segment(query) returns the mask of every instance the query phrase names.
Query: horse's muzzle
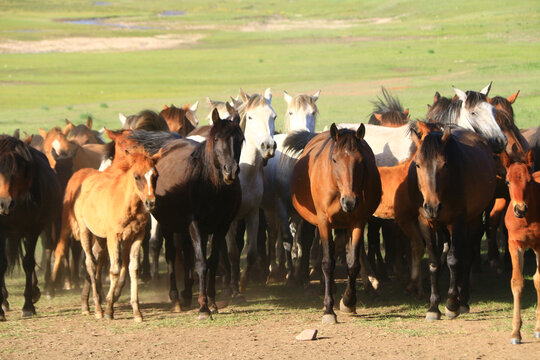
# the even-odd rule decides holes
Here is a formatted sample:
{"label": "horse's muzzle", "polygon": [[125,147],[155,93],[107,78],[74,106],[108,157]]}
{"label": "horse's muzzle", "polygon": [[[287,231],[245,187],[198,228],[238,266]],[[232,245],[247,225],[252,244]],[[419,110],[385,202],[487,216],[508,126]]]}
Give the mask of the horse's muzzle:
{"label": "horse's muzzle", "polygon": [[10,211],[14,208],[15,204],[15,201],[11,198],[1,198],[0,201],[0,215],[9,215]]}
{"label": "horse's muzzle", "polygon": [[146,199],[145,202],[145,206],[146,210],[150,212],[154,210],[155,208],[155,199]]}
{"label": "horse's muzzle", "polygon": [[358,199],[355,195],[355,197],[347,196],[343,196],[340,200],[341,206],[343,211],[347,213],[355,210],[358,204]]}
{"label": "horse's muzzle", "polygon": [[502,137],[504,138],[498,137],[488,140],[488,143],[494,153],[501,153],[506,147],[508,143],[506,136]]}
{"label": "horse's muzzle", "polygon": [[441,203],[433,204],[424,203],[423,206],[424,216],[429,220],[437,219],[440,213],[441,209]]}
{"label": "horse's muzzle", "polygon": [[230,185],[234,183],[238,177],[239,172],[240,170],[237,164],[232,165],[226,164],[223,167],[222,171],[223,179],[225,183],[225,184]]}
{"label": "horse's muzzle", "polygon": [[277,146],[276,142],[272,139],[272,141],[270,142],[264,142],[261,144],[261,148],[264,160],[267,160],[273,157],[274,157]]}
{"label": "horse's muzzle", "polygon": [[514,214],[517,218],[521,218],[525,217],[528,208],[526,204],[516,204],[514,207]]}

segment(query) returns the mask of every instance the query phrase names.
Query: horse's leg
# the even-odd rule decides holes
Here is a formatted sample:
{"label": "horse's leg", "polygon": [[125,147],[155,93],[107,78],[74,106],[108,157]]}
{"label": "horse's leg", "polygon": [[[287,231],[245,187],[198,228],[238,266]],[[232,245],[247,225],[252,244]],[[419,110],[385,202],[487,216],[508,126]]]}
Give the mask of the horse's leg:
{"label": "horse's leg", "polygon": [[150,270],[150,262],[149,257],[150,259],[149,248],[149,243],[151,227],[151,222],[148,222],[147,224],[142,242],[143,255],[141,267],[141,273],[140,277],[142,281],[147,282],[151,279]]}
{"label": "horse's leg", "polygon": [[533,249],[536,255],[537,268],[533,278],[534,285],[537,293],[537,298],[536,319],[536,323],[534,331],[534,338],[540,338],[540,244],[539,244]]}
{"label": "horse's leg", "polygon": [[439,306],[441,298],[438,283],[440,271],[441,261],[436,250],[436,232],[431,225],[422,219],[419,219],[419,229],[425,241],[428,256],[430,279],[430,303],[429,308],[426,314],[426,320],[429,321],[439,320],[441,317]]}
{"label": "horse's leg", "polygon": [[138,275],[137,273],[139,264],[138,261],[139,253],[146,231],[140,233],[130,245],[126,244],[125,243],[125,247],[130,249],[129,252],[129,270],[131,290],[131,295],[130,302],[133,310],[134,322],[142,322],[143,318],[141,313],[139,309],[138,290]]}
{"label": "horse's leg", "polygon": [[87,270],[85,277],[85,280],[83,286],[81,290],[81,306],[82,314],[85,315],[90,315],[89,304],[89,296],[91,284],[91,280],[90,275]]}
{"label": "horse's leg", "polygon": [[278,233],[279,235],[278,239],[281,238],[281,242],[283,247],[283,251],[285,259],[286,281],[287,285],[291,285],[295,283],[294,270],[294,266],[292,258],[292,253],[293,243],[294,239],[290,229],[287,211],[284,204],[280,203],[279,209],[280,219],[277,225],[280,226]]}
{"label": "horse's leg", "polygon": [[368,221],[367,228],[368,250],[368,260],[372,268],[377,268],[376,256],[378,251],[380,252],[380,233],[381,225],[380,220],[372,217]]}
{"label": "horse's leg", "polygon": [[163,238],[161,232],[161,227],[155,218],[152,215],[150,219],[151,226],[149,244],[149,249],[152,260],[150,268],[151,279],[155,282],[159,277],[159,257],[163,241]]}
{"label": "horse's leg", "polygon": [[240,262],[240,252],[236,240],[237,222],[235,221],[230,224],[229,230],[226,236],[227,248],[230,263],[231,273],[230,288],[231,286],[231,294],[233,302],[243,303],[246,300],[240,295],[239,286],[239,276],[240,270],[239,266]]}
{"label": "horse's leg", "polygon": [[[5,312],[9,310],[9,306],[7,303],[7,292],[5,284],[5,274],[7,267],[6,246],[6,241],[4,236],[0,233],[0,322],[6,321]],[[4,305],[7,304],[7,307]]]}
{"label": "horse's leg", "polygon": [[335,256],[334,251],[334,244],[332,236],[332,230],[327,222],[321,219],[318,226],[321,239],[321,244],[323,256],[322,263],[322,268],[324,276],[325,289],[324,302],[324,312],[322,320],[323,324],[333,324],[337,323],[337,317],[333,309],[334,305],[333,291],[334,283]]}
{"label": "horse's leg", "polygon": [[310,284],[309,277],[310,253],[313,243],[315,236],[315,227],[312,225],[302,220],[297,229],[296,235],[300,237],[301,250],[301,254],[300,261],[298,268],[298,272],[296,278],[305,288]]}
{"label": "horse's leg", "polygon": [[118,238],[114,235],[107,235],[107,248],[109,256],[110,264],[110,269],[109,273],[110,281],[110,287],[106,297],[106,307],[104,317],[111,320],[114,318],[114,292],[116,288],[119,279],[120,271],[120,244]]}
{"label": "horse's leg", "polygon": [[268,226],[262,209],[259,209],[259,225],[257,233],[257,266],[261,273],[257,281],[262,283],[266,281],[269,271],[268,265],[267,245],[266,247],[267,239],[267,232]]}
{"label": "horse's leg", "polygon": [[385,254],[384,259],[381,252],[380,245],[378,248],[377,256],[379,260],[377,263],[377,275],[381,278],[385,280],[389,280],[387,269],[390,269],[390,264],[396,263],[396,254],[397,232],[396,225],[393,221],[389,220],[385,220],[382,225],[381,229],[384,248],[385,250]]}
{"label": "horse's leg", "polygon": [[176,282],[176,272],[175,265],[177,249],[174,241],[173,232],[165,232],[163,233],[165,240],[165,255],[167,263],[169,278],[169,296],[172,302],[173,306],[172,312],[180,312],[181,310],[180,302]]}
{"label": "horse's leg", "polygon": [[421,261],[425,251],[422,236],[420,233],[419,225],[420,218],[415,221],[408,221],[401,224],[402,229],[404,233],[408,238],[410,242],[411,253],[410,276],[410,281],[407,287],[407,291],[417,294],[420,298],[424,298],[424,291],[422,283]]}
{"label": "horse's leg", "polygon": [[179,248],[181,248],[183,253],[184,273],[184,289],[180,292],[181,301],[181,305],[187,307],[191,306],[192,301],[194,278],[194,251],[191,239],[188,234],[181,235],[176,233],[175,236],[180,240],[176,242],[180,244]]}
{"label": "horse's leg", "polygon": [[[511,288],[513,296],[513,302],[514,306],[513,313],[512,326],[513,328],[511,336],[511,344],[521,344],[521,336],[520,329],[522,324],[520,307],[521,303],[521,296],[524,284],[522,273],[523,269],[524,255],[525,249],[521,248],[516,242],[516,240],[509,238],[509,250],[512,262],[512,269]],[[538,279],[538,269],[534,276]],[[535,282],[536,287],[537,282]]]}
{"label": "horse's leg", "polygon": [[36,314],[35,308],[33,304],[33,299],[35,291],[35,288],[37,288],[37,284],[34,284],[35,258],[35,249],[38,237],[38,234],[30,234],[27,238],[25,242],[25,255],[23,259],[23,266],[25,273],[26,277],[26,281],[24,294],[25,300],[23,307],[22,316],[25,317],[30,317]]}
{"label": "horse's leg", "polygon": [[[128,271],[128,267],[130,263],[130,259],[131,249],[125,242],[122,247],[122,258],[121,256],[122,261],[121,265],[119,278],[116,286],[114,290],[114,297],[113,302],[117,302],[121,295],[121,293],[125,284],[127,271]],[[137,258],[137,263],[139,261]]]}
{"label": "horse's leg", "polygon": [[498,274],[502,274],[503,270],[502,265],[500,261],[499,254],[499,248],[497,240],[497,231],[501,222],[501,218],[504,216],[505,210],[507,206],[507,201],[503,198],[497,198],[495,201],[493,206],[489,212],[488,208],[489,218],[487,221],[486,232],[486,237],[488,248],[488,258],[491,268],[495,270]]}
{"label": "horse's leg", "polygon": [[267,280],[267,284],[271,284],[280,280],[279,276],[279,272],[277,263],[276,252],[276,244],[279,231],[277,216],[272,212],[265,212],[268,231],[267,244],[268,249],[269,267],[270,271]]}
{"label": "horse's leg", "polygon": [[259,212],[257,207],[256,211],[253,210],[247,214],[245,218],[246,230],[246,240],[247,262],[246,267],[242,275],[239,286],[239,291],[244,292],[246,284],[248,281],[248,277],[252,276],[251,272],[255,271],[255,267],[257,259],[258,250],[257,249],[257,238],[259,223]]}
{"label": "horse's leg", "polygon": [[55,284],[51,284],[51,261],[53,249],[52,229],[53,225],[49,223],[41,233],[43,249],[42,265],[44,269],[44,285],[47,290],[51,288]]}
{"label": "horse's leg", "polygon": [[[350,314],[356,314],[356,303],[357,299],[356,294],[356,279],[360,270],[360,256],[361,246],[363,243],[363,233],[364,225],[354,228],[347,244],[347,256],[348,278],[347,286],[340,304],[340,311]],[[366,282],[370,282],[365,279]]]}
{"label": "horse's leg", "polygon": [[447,262],[450,272],[450,278],[447,301],[445,311],[446,316],[452,319],[459,315],[460,307],[458,285],[458,276],[459,269],[462,265],[465,241],[466,241],[466,226],[464,220],[460,219],[450,227],[451,237],[449,250],[447,256]]}
{"label": "horse's leg", "polygon": [[199,226],[197,220],[192,220],[189,226],[189,232],[192,240],[195,256],[195,265],[199,280],[199,295],[198,299],[199,307],[199,320],[211,319],[211,313],[208,306],[207,287],[207,274],[208,266],[207,268],[206,250],[208,235],[200,232]]}
{"label": "horse's leg", "polygon": [[70,270],[71,278],[71,282],[70,288],[79,288],[80,284],[80,279],[79,274],[81,265],[81,261],[82,249],[80,243],[77,241],[71,241],[71,246],[72,260]]}
{"label": "horse's leg", "polygon": [[480,255],[480,247],[483,234],[483,226],[482,215],[475,220],[472,221],[467,224],[467,237],[466,241],[463,245],[463,258],[460,265],[458,273],[458,284],[460,307],[460,314],[464,314],[468,313],[470,309],[469,305],[470,291],[470,280],[471,268],[474,273],[474,269],[473,265],[478,264],[481,260],[476,257]]}
{"label": "horse's leg", "polygon": [[100,296],[100,300],[106,299],[103,291],[102,282],[103,268],[108,257],[106,247],[106,239],[100,238],[95,238],[95,240],[92,249],[94,256],[96,260],[96,287],[99,292]]}
{"label": "horse's leg", "polygon": [[218,313],[218,308],[216,304],[216,289],[215,285],[216,281],[216,273],[219,260],[219,253],[221,245],[225,240],[224,234],[214,234],[212,238],[211,254],[208,260],[208,284],[207,291],[209,307],[212,313]]}
{"label": "horse's leg", "polygon": [[[93,293],[95,309],[95,317],[99,319],[103,317],[103,314],[101,306],[100,292],[98,290],[96,280],[96,260],[93,254],[91,241],[92,235],[86,229],[84,230],[81,229],[81,245],[85,253],[85,259],[88,276],[90,281]],[[86,294],[86,305],[84,296],[85,294],[84,288],[81,296],[82,300],[82,310],[84,315],[86,309],[88,309],[88,294]]]}

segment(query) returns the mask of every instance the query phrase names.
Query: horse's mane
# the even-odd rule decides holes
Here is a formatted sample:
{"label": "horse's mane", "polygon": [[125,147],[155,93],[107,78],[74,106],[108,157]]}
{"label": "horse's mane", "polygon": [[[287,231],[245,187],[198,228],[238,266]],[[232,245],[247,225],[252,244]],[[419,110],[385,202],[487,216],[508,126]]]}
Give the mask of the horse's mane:
{"label": "horse's mane", "polygon": [[467,99],[466,97],[465,107],[467,108],[471,108],[482,102],[487,102],[487,97],[486,95],[479,92],[468,90],[470,91],[466,91]]}
{"label": "horse's mane", "polygon": [[370,118],[368,123],[374,125],[381,125],[380,121],[376,118],[374,114],[380,114],[384,116],[391,124],[396,125],[402,125],[405,123],[403,118],[404,110],[400,102],[398,97],[393,97],[389,91],[384,87],[381,87],[383,98],[378,96],[376,100],[371,102],[374,106],[372,113],[370,114]]}
{"label": "horse's mane", "polygon": [[0,135],[0,171],[5,177],[9,178],[20,172],[22,172],[24,176],[30,176],[31,172],[31,167],[34,162],[30,149],[25,143],[18,139],[7,135]]}
{"label": "horse's mane", "polygon": [[180,139],[183,137],[178,134],[165,131],[156,131],[138,130],[134,130],[128,135],[128,139],[134,140],[139,144],[143,146],[146,151],[152,155],[156,154],[159,150],[165,146],[170,142],[174,140]]}
{"label": "horse's mane", "polygon": [[310,140],[319,133],[312,133],[306,130],[298,130],[300,131],[295,131],[287,135],[283,143],[283,149],[282,153],[292,156],[298,155],[303,152],[304,148]]}
{"label": "horse's mane", "polygon": [[165,120],[162,115],[155,112],[147,109],[142,111],[135,115],[129,116],[126,121],[124,128],[129,128],[133,130],[160,131],[169,131],[169,128]]}
{"label": "horse's mane", "polygon": [[255,107],[262,106],[266,106],[267,104],[266,100],[263,95],[258,94],[254,94],[249,97],[247,102],[242,103],[237,110],[240,117],[240,127],[244,132],[246,127],[247,117],[247,112],[251,109]]}

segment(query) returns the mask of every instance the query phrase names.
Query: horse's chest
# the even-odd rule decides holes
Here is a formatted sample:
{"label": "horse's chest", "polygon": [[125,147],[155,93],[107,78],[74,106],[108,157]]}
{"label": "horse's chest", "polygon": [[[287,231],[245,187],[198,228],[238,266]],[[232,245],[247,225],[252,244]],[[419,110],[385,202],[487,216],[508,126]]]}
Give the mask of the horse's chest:
{"label": "horse's chest", "polygon": [[146,230],[146,226],[149,216],[148,214],[139,213],[132,216],[128,219],[123,222],[116,230],[117,237],[121,240],[124,241],[130,240],[134,238],[139,234],[140,234]]}

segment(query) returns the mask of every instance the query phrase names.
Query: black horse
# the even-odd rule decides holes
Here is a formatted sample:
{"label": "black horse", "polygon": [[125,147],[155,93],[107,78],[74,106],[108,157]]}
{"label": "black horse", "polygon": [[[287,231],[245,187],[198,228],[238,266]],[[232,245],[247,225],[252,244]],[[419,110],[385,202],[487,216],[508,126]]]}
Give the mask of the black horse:
{"label": "black horse", "polygon": [[[51,168],[47,159],[43,154],[17,139],[6,135],[0,135],[0,289],[0,302],[7,307],[7,294],[4,277],[7,269],[13,269],[21,254],[22,243],[25,248],[23,266],[26,277],[26,282],[24,294],[23,317],[28,317],[35,314],[34,303],[40,298],[40,291],[37,285],[37,278],[35,272],[35,248],[39,234],[57,218],[62,207],[61,188],[57,176]],[[6,321],[4,311],[0,308],[0,321]]]}

